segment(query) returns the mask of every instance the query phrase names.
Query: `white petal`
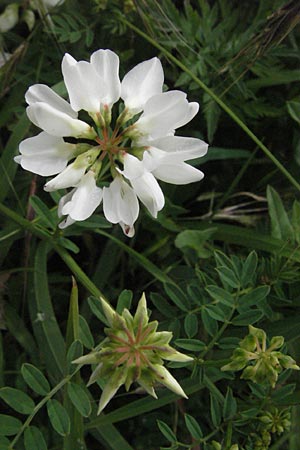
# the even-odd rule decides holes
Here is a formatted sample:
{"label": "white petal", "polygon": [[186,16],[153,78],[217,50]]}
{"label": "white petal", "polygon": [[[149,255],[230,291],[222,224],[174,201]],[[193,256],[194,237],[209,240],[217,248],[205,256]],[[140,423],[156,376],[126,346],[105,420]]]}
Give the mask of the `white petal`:
{"label": "white petal", "polygon": [[118,212],[117,203],[115,200],[115,196],[118,194],[114,190],[114,188],[113,181],[109,187],[104,187],[103,190],[103,211],[105,216],[108,221],[115,224],[119,222],[119,216]]}
{"label": "white petal", "polygon": [[98,409],[97,414],[99,415],[112,398],[116,393],[120,387],[124,382],[126,377],[125,371],[122,372],[124,373],[120,373],[120,369],[117,369],[106,384],[101,395]]}
{"label": "white petal", "polygon": [[119,224],[121,227],[125,235],[130,238],[134,236],[135,232],[135,230],[134,226],[129,226],[129,225],[122,222],[119,222]]}
{"label": "white petal", "polygon": [[162,161],[158,168],[153,171],[153,175],[158,179],[173,184],[182,185],[194,182],[200,181],[204,176],[203,172],[183,162],[180,162],[172,164],[171,163],[163,164]]}
{"label": "white petal", "polygon": [[151,139],[154,139],[165,136],[169,134],[173,134],[175,129],[180,125],[177,125],[184,122],[190,113],[190,109],[188,101],[186,99],[186,94],[180,91],[170,91],[151,97],[145,105],[143,114],[135,124],[135,127],[143,134],[147,136]]}
{"label": "white petal", "polygon": [[[124,224],[124,227],[128,227],[131,229],[139,214],[139,204],[136,195],[131,187],[118,175],[113,181],[108,188],[104,186],[103,193],[103,209],[105,217],[112,223],[120,223]],[[130,231],[128,229],[127,235]]]}
{"label": "white petal", "polygon": [[177,122],[174,128],[175,129],[179,128],[179,127],[183,126],[192,120],[199,110],[199,104],[196,102],[192,102],[188,104],[188,108],[186,114],[187,115]]}
{"label": "white petal", "polygon": [[122,173],[127,179],[131,180],[137,178],[141,176],[145,173],[145,168],[143,162],[134,156],[130,154],[126,153],[124,156],[124,169]]}
{"label": "white petal", "polygon": [[65,168],[61,173],[51,180],[44,185],[44,190],[48,192],[54,191],[60,189],[77,186],[84,174],[87,166],[79,166],[73,163]]}
{"label": "white petal", "polygon": [[85,61],[81,61],[77,62],[71,55],[65,54],[62,61],[62,70],[64,81],[68,91],[71,105],[74,110],[78,111],[82,109],[86,111],[95,113],[100,111],[101,100],[105,92],[105,86],[101,77],[97,73],[93,65]]}
{"label": "white petal", "polygon": [[48,86],[41,84],[35,84],[28,89],[25,95],[26,102],[30,105],[40,102],[46,103],[59,111],[64,113],[75,119],[79,115],[71,107],[69,103],[63,99],[50,88]]}
{"label": "white petal", "polygon": [[153,367],[158,376],[157,375],[157,380],[162,384],[166,386],[169,389],[176,393],[176,394],[185,398],[188,398],[178,382],[177,381],[164,366],[158,365],[153,365]]}
{"label": "white petal", "polygon": [[67,218],[61,222],[60,222],[58,226],[60,229],[64,229],[71,225],[75,223],[77,221],[73,220],[70,216],[67,216]]}
{"label": "white petal", "polygon": [[146,102],[153,96],[162,92],[164,77],[163,69],[160,60],[155,57],[142,63],[141,63],[136,66],[126,74],[122,82],[121,98],[125,101],[125,106],[130,109],[133,113],[137,113],[143,110]]}
{"label": "white petal", "polygon": [[[148,146],[154,147],[163,151],[169,153],[172,158],[176,157],[176,161],[184,161],[193,159],[198,158],[204,156],[207,152],[208,148],[208,144],[201,140],[196,138],[185,137],[177,136],[166,136],[147,143]],[[155,148],[152,152],[153,156],[155,155]],[[156,152],[160,153],[161,156],[161,152]]]}
{"label": "white petal", "polygon": [[133,189],[129,186],[127,182],[122,181],[118,203],[119,214],[120,218],[120,222],[123,222],[127,226],[132,227],[138,217],[139,211],[139,206],[137,197]]}
{"label": "white petal", "polygon": [[164,204],[164,196],[162,191],[158,183],[155,178],[151,173],[145,172],[142,176],[131,180],[132,186],[136,194],[149,211],[153,217],[157,218],[157,213],[163,208]]}
{"label": "white petal", "polygon": [[55,136],[66,136],[81,137],[91,133],[91,127],[86,123],[80,120],[75,119],[64,113],[43,102],[39,102],[28,106],[26,110],[28,118],[36,125],[48,133]]}
{"label": "white petal", "polygon": [[58,173],[65,169],[70,158],[72,158],[74,145],[64,142],[62,138],[49,135],[45,132],[42,132],[36,136],[26,139],[20,143],[19,150],[21,154],[18,161],[24,169],[42,176],[50,176]]}
{"label": "white petal", "polygon": [[62,217],[63,213],[62,214],[62,210],[65,204],[71,200],[74,193],[75,193],[75,189],[73,189],[65,195],[60,198],[58,205],[58,217]]}
{"label": "white petal", "polygon": [[106,104],[110,107],[120,98],[121,86],[119,75],[119,56],[110,50],[106,50],[100,49],[92,54],[90,60],[92,65],[97,73],[105,83],[105,91],[103,95],[101,100],[102,104]]}
{"label": "white petal", "polygon": [[65,204],[62,209],[62,215],[69,215],[73,220],[77,221],[81,221],[86,219],[92,215],[95,210],[101,202],[102,198],[102,189],[96,186],[96,182],[95,179],[94,174],[91,170],[90,172],[83,176],[70,201]]}

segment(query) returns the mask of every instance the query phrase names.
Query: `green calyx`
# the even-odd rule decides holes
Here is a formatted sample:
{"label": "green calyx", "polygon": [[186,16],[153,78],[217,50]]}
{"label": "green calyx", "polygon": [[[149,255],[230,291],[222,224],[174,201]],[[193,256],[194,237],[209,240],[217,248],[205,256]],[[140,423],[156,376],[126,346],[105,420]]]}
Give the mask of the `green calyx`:
{"label": "green calyx", "polygon": [[191,362],[192,358],[177,351],[168,344],[172,338],[172,332],[157,332],[158,322],[149,320],[145,295],[143,294],[139,302],[134,316],[125,308],[120,316],[103,298],[99,298],[109,327],[104,330],[107,337],[98,347],[99,349],[74,361],[79,364],[97,364],[91,376],[88,385],[92,384],[100,378],[105,380],[105,384],[99,404],[98,414],[101,412],[123,383],[127,392],[135,381],[149,394],[157,398],[154,387],[158,383],[163,385],[182,397],[186,396],[180,385],[164,366],[164,360],[184,362]]}

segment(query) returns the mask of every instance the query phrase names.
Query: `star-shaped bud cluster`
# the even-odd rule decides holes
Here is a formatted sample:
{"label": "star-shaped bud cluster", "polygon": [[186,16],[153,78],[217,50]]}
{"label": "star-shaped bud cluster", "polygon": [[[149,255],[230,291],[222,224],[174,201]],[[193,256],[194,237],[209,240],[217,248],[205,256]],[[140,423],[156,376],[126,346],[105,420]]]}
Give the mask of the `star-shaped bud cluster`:
{"label": "star-shaped bud cluster", "polygon": [[187,398],[183,390],[177,381],[164,366],[164,360],[182,362],[188,362],[194,359],[177,351],[168,344],[172,338],[172,333],[168,331],[157,331],[158,321],[149,321],[145,295],[143,294],[139,302],[134,317],[126,307],[120,315],[102,298],[100,299],[109,327],[105,329],[106,337],[96,350],[75,360],[74,363],[81,364],[96,364],[95,368],[88,383],[89,386],[100,378],[105,380],[105,385],[99,402],[98,414],[102,411],[121,386],[125,386],[127,392],[130,388],[135,381],[150,395],[157,399],[154,386],[159,383],[165,386],[180,396]]}
{"label": "star-shaped bud cluster", "polygon": [[249,334],[240,342],[239,347],[235,349],[231,358],[231,362],[220,369],[226,371],[236,371],[244,369],[241,378],[249,379],[256,383],[263,383],[268,381],[272,387],[275,387],[279,375],[283,369],[289,369],[300,370],[300,369],[293,358],[279,351],[284,346],[284,338],[281,336],[275,336],[271,339],[269,347],[267,349],[267,338],[266,333],[261,329],[249,325]]}

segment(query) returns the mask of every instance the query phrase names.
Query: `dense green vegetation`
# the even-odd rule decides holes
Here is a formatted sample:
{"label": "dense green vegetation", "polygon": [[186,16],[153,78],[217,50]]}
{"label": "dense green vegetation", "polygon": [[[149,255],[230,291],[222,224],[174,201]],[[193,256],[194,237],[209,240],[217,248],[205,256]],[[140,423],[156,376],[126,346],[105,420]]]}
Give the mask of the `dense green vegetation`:
{"label": "dense green vegetation", "polygon": [[[300,197],[300,63],[299,2],[278,0],[148,0],[69,0],[52,7],[41,1],[2,0],[0,7],[0,175],[0,450],[131,450],[181,449],[208,450],[299,450],[300,384],[297,364],[300,360]],[[26,116],[25,91],[35,83],[47,84],[67,100],[67,90],[62,80],[61,63],[64,54],[68,53],[78,60],[88,60],[97,49],[111,49],[120,56],[120,78],[137,64],[155,56],[160,57],[165,73],[164,90],[178,89],[187,92],[188,100],[200,103],[200,111],[191,122],[178,130],[177,135],[201,138],[210,145],[207,155],[189,162],[206,174],[202,181],[181,186],[160,182],[167,203],[155,220],[142,205],[133,238],[127,238],[119,227],[106,221],[101,205],[92,216],[65,229],[58,228],[57,203],[65,191],[47,193],[42,189],[46,179],[24,170],[13,160],[23,139],[36,135],[38,130]],[[166,362],[166,366],[183,388],[189,399],[184,399],[160,385],[155,400],[133,383],[128,393],[122,386],[101,415],[97,415],[103,379],[86,388],[92,370],[78,367],[71,362],[94,349],[104,337],[105,319],[98,296],[104,296],[120,315],[126,307],[133,313],[144,291],[151,319],[159,322],[159,330],[173,332],[172,347],[192,357],[192,362]]]}

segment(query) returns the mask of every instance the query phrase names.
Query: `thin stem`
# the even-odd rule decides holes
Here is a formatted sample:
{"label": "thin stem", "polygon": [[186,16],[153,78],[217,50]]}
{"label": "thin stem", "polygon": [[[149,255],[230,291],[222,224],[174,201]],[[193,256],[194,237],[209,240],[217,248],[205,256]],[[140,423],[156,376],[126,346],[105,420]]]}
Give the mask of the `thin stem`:
{"label": "thin stem", "polygon": [[0,212],[11,219],[23,228],[30,231],[34,235],[44,240],[48,240],[51,245],[59,255],[69,268],[77,279],[82,283],[91,294],[97,297],[102,297],[106,299],[104,295],[90,279],[71,256],[66,249],[62,247],[55,241],[55,237],[48,231],[38,226],[32,222],[24,218],[10,209],[4,205],[0,203]]}
{"label": "thin stem", "polygon": [[90,293],[96,297],[101,297],[105,299],[109,304],[109,302],[102,292],[100,290],[90,279],[71,256],[66,249],[60,246],[56,243],[51,242],[55,250],[59,255],[75,276],[81,283]]}
{"label": "thin stem", "polygon": [[248,127],[219,97],[186,66],[155,40],[137,27],[129,22],[122,16],[120,16],[120,20],[130,28],[149,42],[158,49],[170,60],[186,73],[197,83],[199,87],[203,89],[239,126],[257,145],[291,183],[296,189],[300,191],[300,185],[290,173],[271,152],[263,143]]}
{"label": "thin stem", "polygon": [[67,376],[62,380],[43,398],[35,407],[31,414],[29,415],[17,434],[14,438],[8,448],[9,450],[13,450],[14,445],[15,445],[27,427],[28,427],[35,416],[39,411],[47,402],[50,399],[66,384],[70,381],[75,374],[82,368],[82,365],[78,365],[73,373]]}
{"label": "thin stem", "polygon": [[256,147],[254,151],[246,161],[244,165],[243,165],[238,173],[222,197],[220,201],[218,201],[215,207],[215,210],[219,210],[223,206],[230,196],[248,168],[253,160],[257,152],[258,148]]}

